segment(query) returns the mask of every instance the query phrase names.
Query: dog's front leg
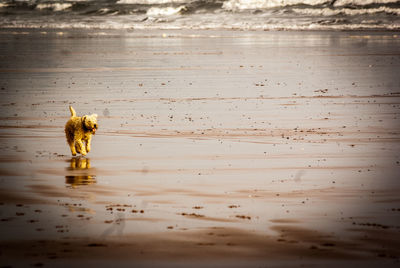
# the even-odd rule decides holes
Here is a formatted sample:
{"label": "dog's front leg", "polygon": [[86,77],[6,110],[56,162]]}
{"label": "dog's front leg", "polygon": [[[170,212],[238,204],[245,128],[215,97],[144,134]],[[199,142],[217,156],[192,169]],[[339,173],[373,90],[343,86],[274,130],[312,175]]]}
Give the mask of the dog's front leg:
{"label": "dog's front leg", "polygon": [[89,152],[90,152],[91,148],[91,136],[89,137],[88,138],[86,142],[86,151]]}
{"label": "dog's front leg", "polygon": [[85,147],[82,141],[83,140],[78,140],[77,142],[76,140],[77,151],[81,153],[84,157],[87,153],[85,149]]}
{"label": "dog's front leg", "polygon": [[71,152],[72,155],[75,156],[76,156],[77,152],[76,151],[74,142],[73,142],[69,143],[69,144]]}

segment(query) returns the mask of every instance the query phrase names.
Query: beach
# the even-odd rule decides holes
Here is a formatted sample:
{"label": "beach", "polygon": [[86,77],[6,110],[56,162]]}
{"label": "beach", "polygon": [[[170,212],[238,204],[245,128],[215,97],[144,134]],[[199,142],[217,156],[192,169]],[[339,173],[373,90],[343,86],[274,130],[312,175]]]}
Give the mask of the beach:
{"label": "beach", "polygon": [[[92,265],[100,267],[294,267],[326,266],[398,267],[400,259],[400,76],[400,34],[394,31],[269,31],[189,30],[23,29],[3,28],[0,32],[0,230],[0,267],[58,267]],[[98,113],[99,128],[93,138],[92,149],[87,156],[72,157],[64,133],[64,126],[70,116],[70,105],[81,115]]]}

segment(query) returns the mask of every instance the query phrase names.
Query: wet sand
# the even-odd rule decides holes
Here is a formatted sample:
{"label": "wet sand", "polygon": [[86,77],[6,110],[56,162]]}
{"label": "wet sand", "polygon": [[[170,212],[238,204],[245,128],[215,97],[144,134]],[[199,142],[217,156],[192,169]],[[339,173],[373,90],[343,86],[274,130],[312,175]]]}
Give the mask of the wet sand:
{"label": "wet sand", "polygon": [[[0,266],[41,266],[50,267],[80,265],[145,267],[156,266],[232,267],[365,266],[398,266],[400,259],[400,153],[400,76],[400,37],[396,32],[250,32],[228,31],[143,31],[124,32],[55,30],[9,30],[0,30],[0,149]],[[98,113],[100,127],[93,140],[92,151],[85,157],[72,158],[62,132],[69,115],[68,105],[72,105],[79,114]]]}

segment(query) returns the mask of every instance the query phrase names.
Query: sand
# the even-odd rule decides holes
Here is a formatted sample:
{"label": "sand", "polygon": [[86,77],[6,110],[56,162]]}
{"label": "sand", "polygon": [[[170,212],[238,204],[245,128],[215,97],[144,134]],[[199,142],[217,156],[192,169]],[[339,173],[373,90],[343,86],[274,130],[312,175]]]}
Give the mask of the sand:
{"label": "sand", "polygon": [[[367,267],[398,266],[400,259],[400,120],[399,34],[394,32],[252,32],[230,31],[132,31],[34,30],[2,29],[0,33],[0,112],[0,265],[9,267],[30,266],[61,267],[75,265],[146,267],[155,266],[234,267],[363,266]],[[80,114],[99,113],[99,129],[93,139],[92,150],[86,157],[71,157],[62,129],[69,117],[69,104]]]}

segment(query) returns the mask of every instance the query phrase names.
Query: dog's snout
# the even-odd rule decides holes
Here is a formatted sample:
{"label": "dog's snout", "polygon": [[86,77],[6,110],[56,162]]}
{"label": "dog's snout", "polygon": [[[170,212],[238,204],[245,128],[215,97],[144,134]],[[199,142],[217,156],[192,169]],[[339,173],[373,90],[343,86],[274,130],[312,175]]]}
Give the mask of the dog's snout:
{"label": "dog's snout", "polygon": [[96,123],[95,125],[94,123],[94,128],[97,129],[98,128]]}

